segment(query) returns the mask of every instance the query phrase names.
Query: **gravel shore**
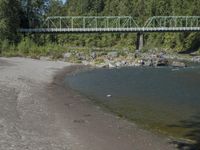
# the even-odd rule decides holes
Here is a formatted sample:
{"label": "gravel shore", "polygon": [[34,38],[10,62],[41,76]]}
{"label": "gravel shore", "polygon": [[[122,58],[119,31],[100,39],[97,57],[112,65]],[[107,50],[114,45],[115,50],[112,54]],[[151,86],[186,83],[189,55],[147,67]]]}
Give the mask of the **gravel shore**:
{"label": "gravel shore", "polygon": [[66,75],[82,68],[81,66],[75,66],[69,63],[48,61],[44,61],[21,58],[0,58],[0,150],[172,150],[176,148],[171,144],[171,140],[161,136],[153,134],[140,128],[134,124],[103,111],[103,110],[84,97],[65,86],[63,82]]}

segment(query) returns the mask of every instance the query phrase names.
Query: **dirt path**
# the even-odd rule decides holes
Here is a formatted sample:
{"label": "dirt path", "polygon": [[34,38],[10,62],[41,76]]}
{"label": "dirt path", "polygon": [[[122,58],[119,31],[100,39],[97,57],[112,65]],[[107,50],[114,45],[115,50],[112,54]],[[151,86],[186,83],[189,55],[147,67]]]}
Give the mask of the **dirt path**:
{"label": "dirt path", "polygon": [[135,125],[103,111],[98,107],[92,104],[89,100],[74,92],[68,88],[63,86],[63,80],[65,75],[79,68],[80,67],[70,67],[63,69],[64,67],[71,66],[71,64],[60,62],[51,62],[20,58],[0,58],[0,150],[173,150],[174,146],[169,144],[170,140],[153,134],[147,131],[141,129]]}

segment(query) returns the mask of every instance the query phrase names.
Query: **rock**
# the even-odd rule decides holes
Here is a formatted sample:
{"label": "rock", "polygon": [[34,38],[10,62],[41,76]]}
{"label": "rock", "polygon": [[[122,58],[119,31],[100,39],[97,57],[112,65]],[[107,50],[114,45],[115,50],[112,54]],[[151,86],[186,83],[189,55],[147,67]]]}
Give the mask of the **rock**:
{"label": "rock", "polygon": [[113,95],[109,94],[105,97],[109,98],[112,97],[112,96]]}
{"label": "rock", "polygon": [[138,67],[142,66],[142,65],[138,63],[135,63],[130,66],[133,66]]}
{"label": "rock", "polygon": [[84,61],[86,60],[82,61],[82,64],[88,66],[86,65],[90,65],[90,62],[88,61]]}
{"label": "rock", "polygon": [[138,64],[142,65],[146,65],[145,64],[144,60],[138,60]]}
{"label": "rock", "polygon": [[46,57],[42,56],[41,55],[40,60],[45,61],[50,61],[52,59],[50,57]]}
{"label": "rock", "polygon": [[69,61],[69,60],[72,55],[72,53],[64,53],[63,56],[64,61]]}
{"label": "rock", "polygon": [[113,63],[111,62],[108,64],[109,68],[116,68],[116,65]]}
{"label": "rock", "polygon": [[122,61],[122,63],[121,61],[122,65],[127,65],[127,61]]}
{"label": "rock", "polygon": [[186,64],[182,62],[174,61],[173,61],[171,65],[171,66],[176,67],[186,67]]}
{"label": "rock", "polygon": [[110,52],[106,55],[111,58],[115,58],[118,57],[118,52]]}
{"label": "rock", "polygon": [[164,58],[160,58],[159,60],[158,58],[157,66],[168,66],[169,61],[168,60]]}
{"label": "rock", "polygon": [[196,62],[200,63],[200,56],[196,56],[191,59],[193,60],[191,61]]}
{"label": "rock", "polygon": [[92,52],[90,55],[91,58],[94,59],[97,57],[97,53],[96,52]]}
{"label": "rock", "polygon": [[77,53],[76,56],[78,60],[86,60],[86,57],[84,53],[82,51],[81,53]]}
{"label": "rock", "polygon": [[115,66],[119,68],[125,66],[127,66],[127,62],[125,61],[120,61],[122,62],[119,61],[115,63]]}

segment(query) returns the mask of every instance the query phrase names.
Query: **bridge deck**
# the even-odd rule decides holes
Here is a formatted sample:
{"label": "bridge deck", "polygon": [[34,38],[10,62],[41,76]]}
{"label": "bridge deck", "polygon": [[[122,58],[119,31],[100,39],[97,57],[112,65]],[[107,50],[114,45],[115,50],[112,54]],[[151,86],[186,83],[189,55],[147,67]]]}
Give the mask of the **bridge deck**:
{"label": "bridge deck", "polygon": [[137,27],[135,28],[45,28],[27,29],[20,29],[19,32],[26,33],[98,33],[105,32],[103,33],[109,32],[107,33],[118,32],[200,32],[200,27],[155,27]]}

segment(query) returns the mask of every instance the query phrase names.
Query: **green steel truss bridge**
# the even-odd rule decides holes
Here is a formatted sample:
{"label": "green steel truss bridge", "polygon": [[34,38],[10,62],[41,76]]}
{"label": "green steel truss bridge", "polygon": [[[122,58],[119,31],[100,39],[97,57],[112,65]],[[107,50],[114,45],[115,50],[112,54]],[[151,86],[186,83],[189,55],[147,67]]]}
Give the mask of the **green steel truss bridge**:
{"label": "green steel truss bridge", "polygon": [[135,32],[139,33],[148,32],[200,32],[200,16],[155,16],[148,19],[142,26],[138,24],[136,20],[133,17],[129,16],[53,16],[51,17],[47,17],[45,21],[44,20],[43,25],[37,28],[20,29],[19,31],[23,33],[104,33],[109,32],[107,33],[118,32]]}

